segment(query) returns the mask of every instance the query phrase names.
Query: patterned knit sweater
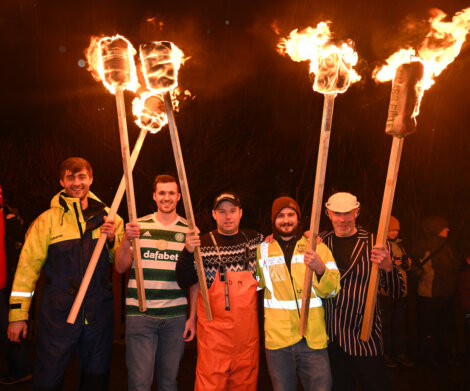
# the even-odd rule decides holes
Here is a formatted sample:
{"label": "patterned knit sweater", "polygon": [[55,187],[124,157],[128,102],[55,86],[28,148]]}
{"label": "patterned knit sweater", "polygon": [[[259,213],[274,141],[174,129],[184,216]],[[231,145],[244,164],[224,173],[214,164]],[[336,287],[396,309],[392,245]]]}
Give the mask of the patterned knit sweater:
{"label": "patterned knit sweater", "polygon": [[[209,289],[215,278],[216,273],[221,264],[228,270],[236,272],[247,270],[251,271],[255,277],[256,269],[256,249],[263,239],[263,235],[253,230],[240,230],[237,234],[228,236],[220,234],[216,231],[212,231],[217,244],[222,262],[220,262],[216,248],[209,233],[201,236],[201,245],[200,249],[204,267],[206,280]],[[181,288],[186,288],[197,282],[197,275],[194,262],[194,254],[188,252],[185,248],[182,252],[176,266],[176,279]]]}

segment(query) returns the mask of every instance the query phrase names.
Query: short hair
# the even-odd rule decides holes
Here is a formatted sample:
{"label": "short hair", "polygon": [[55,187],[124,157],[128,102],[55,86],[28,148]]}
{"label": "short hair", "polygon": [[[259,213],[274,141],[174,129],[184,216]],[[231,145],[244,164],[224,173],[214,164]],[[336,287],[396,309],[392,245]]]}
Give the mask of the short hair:
{"label": "short hair", "polygon": [[153,190],[155,193],[158,183],[176,183],[178,192],[180,192],[180,190],[178,182],[175,177],[171,176],[173,175],[161,174],[163,175],[157,175],[154,181],[153,186]]}
{"label": "short hair", "polygon": [[70,157],[62,162],[60,166],[60,179],[64,179],[66,171],[70,171],[73,175],[74,174],[84,169],[87,171],[90,177],[93,177],[92,167],[88,161],[82,158],[78,157]]}

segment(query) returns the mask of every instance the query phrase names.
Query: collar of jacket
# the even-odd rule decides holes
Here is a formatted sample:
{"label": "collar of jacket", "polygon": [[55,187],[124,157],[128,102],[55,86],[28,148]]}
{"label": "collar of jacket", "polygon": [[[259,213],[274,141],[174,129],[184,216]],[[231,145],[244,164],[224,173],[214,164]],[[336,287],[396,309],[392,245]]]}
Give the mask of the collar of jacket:
{"label": "collar of jacket", "polygon": [[[51,201],[51,208],[57,208],[61,209],[64,214],[71,210],[73,211],[74,209],[73,205],[75,204],[79,206],[78,210],[81,215],[82,210],[81,209],[80,200],[78,198],[68,197],[63,190],[56,194]],[[88,198],[88,206],[87,210],[91,208],[93,212],[90,217],[96,216],[104,210],[106,206],[99,198],[90,191],[89,191],[87,196]]]}

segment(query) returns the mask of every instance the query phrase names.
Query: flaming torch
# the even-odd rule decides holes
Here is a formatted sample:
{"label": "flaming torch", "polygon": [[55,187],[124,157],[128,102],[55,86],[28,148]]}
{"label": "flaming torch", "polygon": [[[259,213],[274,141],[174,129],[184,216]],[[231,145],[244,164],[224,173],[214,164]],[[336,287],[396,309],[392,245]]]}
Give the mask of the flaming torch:
{"label": "flaming torch", "polygon": [[[90,67],[95,77],[102,80],[105,86],[111,93],[115,94],[117,107],[122,157],[124,170],[124,180],[130,221],[136,221],[136,211],[132,173],[132,169],[146,134],[141,134],[136,144],[134,163],[130,158],[125,108],[123,89],[135,91],[137,87],[137,78],[134,60],[134,49],[131,43],[124,37],[115,34],[115,36],[92,40],[87,52]],[[74,323],[82,303],[106,239],[106,234],[101,234],[91,258],[77,295],[67,320],[68,323]],[[143,313],[146,309],[145,292],[143,282],[143,275],[141,263],[139,239],[133,239],[133,253],[139,303],[139,310]],[[108,215],[109,219],[114,219],[122,197],[123,186],[120,186]]]}
{"label": "flaming torch", "polygon": [[[288,39],[282,38],[277,48],[281,54],[287,53],[295,61],[310,61],[310,73],[314,75],[313,90],[324,94],[324,101],[322,121],[314,189],[310,229],[309,249],[316,251],[316,246],[319,227],[325,179],[334,104],[336,94],[345,92],[351,84],[361,79],[353,68],[359,58],[350,43],[344,43],[340,46],[332,44],[332,37],[329,27],[329,22],[320,22],[315,28],[309,27],[300,32],[293,30],[290,34]],[[313,273],[312,269],[306,268],[303,290],[300,323],[300,334],[305,336],[311,297]]]}
{"label": "flaming torch", "polygon": [[[430,20],[431,30],[416,52],[413,48],[399,50],[387,59],[387,65],[374,71],[374,78],[382,83],[393,79],[391,95],[385,132],[393,136],[392,145],[376,240],[376,244],[385,245],[397,179],[404,137],[414,132],[416,128],[416,119],[424,91],[430,88],[434,83],[433,78],[439,75],[456,57],[459,53],[466,36],[470,29],[470,7],[454,16],[451,22],[442,22],[447,15],[438,9],[436,16]],[[366,342],[370,337],[378,292],[379,276],[377,264],[373,264],[369,282],[364,316],[360,338]]]}
{"label": "flaming torch", "polygon": [[[188,222],[188,227],[191,231],[196,225],[189,190],[178,134],[174,116],[170,91],[174,89],[178,86],[178,71],[183,58],[183,53],[177,46],[170,42],[164,41],[159,42],[153,42],[140,45],[140,55],[144,77],[146,82],[147,88],[155,94],[162,94],[168,118],[170,134],[180,185],[186,215]],[[212,315],[203,265],[199,247],[194,251],[196,268],[207,319],[212,321]]]}

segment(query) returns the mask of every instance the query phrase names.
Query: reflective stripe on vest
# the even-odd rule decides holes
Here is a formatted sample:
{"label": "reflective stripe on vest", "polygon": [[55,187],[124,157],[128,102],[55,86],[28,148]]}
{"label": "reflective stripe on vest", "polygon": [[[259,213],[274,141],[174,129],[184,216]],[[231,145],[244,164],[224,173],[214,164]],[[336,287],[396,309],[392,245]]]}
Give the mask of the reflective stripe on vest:
{"label": "reflective stripe on vest", "polygon": [[338,268],[335,262],[326,262],[325,265],[328,269],[333,270],[338,270]]}
{"label": "reflective stripe on vest", "polygon": [[[287,300],[281,301],[276,299],[270,275],[268,269],[269,265],[280,264],[285,263],[283,256],[269,258],[268,253],[268,248],[269,244],[267,242],[263,242],[260,246],[261,257],[260,262],[260,266],[268,273],[263,273],[265,281],[266,287],[271,293],[272,299],[264,299],[264,306],[267,308],[279,309],[296,310],[297,308],[296,300]],[[309,308],[322,307],[322,302],[320,298],[315,296],[312,291]],[[293,256],[292,263],[294,263],[294,257],[296,262],[297,263],[303,263],[303,256],[299,254]],[[301,307],[302,299],[297,300],[299,308]],[[301,259],[301,262],[298,260]]]}
{"label": "reflective stripe on vest", "polygon": [[22,292],[12,291],[11,293],[11,297],[15,297],[13,296],[20,297],[32,297],[34,295],[34,291],[32,292]]}

